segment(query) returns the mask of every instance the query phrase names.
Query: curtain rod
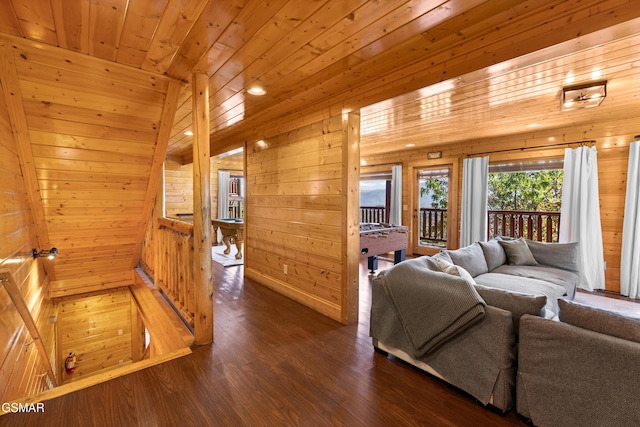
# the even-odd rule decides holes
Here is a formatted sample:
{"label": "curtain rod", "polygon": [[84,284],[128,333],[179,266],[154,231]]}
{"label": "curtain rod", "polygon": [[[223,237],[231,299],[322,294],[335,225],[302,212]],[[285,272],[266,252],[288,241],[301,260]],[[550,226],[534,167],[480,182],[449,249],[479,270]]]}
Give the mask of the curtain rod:
{"label": "curtain rod", "polygon": [[361,168],[370,167],[386,166],[391,165],[391,166],[400,165],[401,167],[402,163],[403,162],[390,162],[386,163],[376,163],[371,165],[367,165],[361,166]]}
{"label": "curtain rod", "polygon": [[588,144],[594,144],[597,142],[594,140],[583,140],[573,142],[563,143],[548,145],[543,145],[527,147],[517,148],[498,150],[469,154],[466,156],[469,157],[483,155],[498,153],[509,152],[522,151],[527,150],[540,149],[557,148],[565,146],[569,147],[572,145],[580,144],[581,146],[585,146]]}

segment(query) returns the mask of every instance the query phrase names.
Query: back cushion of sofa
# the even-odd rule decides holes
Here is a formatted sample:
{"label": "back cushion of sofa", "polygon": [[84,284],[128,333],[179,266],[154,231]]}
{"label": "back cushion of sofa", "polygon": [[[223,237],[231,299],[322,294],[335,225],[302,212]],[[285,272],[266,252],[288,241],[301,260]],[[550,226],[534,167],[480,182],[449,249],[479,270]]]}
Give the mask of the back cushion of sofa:
{"label": "back cushion of sofa", "polygon": [[640,343],[640,318],[622,315],[614,312],[585,305],[559,298],[558,302],[560,311],[559,318],[562,322],[585,329],[604,334]]}
{"label": "back cushion of sofa", "polygon": [[487,273],[489,271],[483,250],[477,242],[473,244],[456,250],[448,250],[446,251],[453,263],[460,266],[470,273],[473,278],[481,274]]}
{"label": "back cushion of sofa", "polygon": [[519,325],[520,317],[525,314],[529,314],[541,317],[545,317],[545,307],[547,299],[545,295],[539,296],[531,295],[508,291],[476,284],[475,288],[488,305],[500,308],[511,312],[515,331],[517,336],[519,332]]}
{"label": "back cushion of sofa", "polygon": [[578,243],[546,243],[524,239],[536,261],[540,264],[546,265],[578,273]]}
{"label": "back cushion of sofa", "polygon": [[487,242],[479,242],[484,254],[487,265],[489,271],[491,271],[507,262],[506,254],[504,250],[497,240],[491,240]]}

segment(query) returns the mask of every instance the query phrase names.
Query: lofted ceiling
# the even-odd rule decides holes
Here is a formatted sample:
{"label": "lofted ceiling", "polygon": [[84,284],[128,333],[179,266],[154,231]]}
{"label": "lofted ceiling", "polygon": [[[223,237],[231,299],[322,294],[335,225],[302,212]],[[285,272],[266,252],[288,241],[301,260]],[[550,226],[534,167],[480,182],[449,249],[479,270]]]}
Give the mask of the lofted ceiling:
{"label": "lofted ceiling", "polygon": [[[184,133],[191,129],[191,91],[189,83],[193,72],[209,75],[212,153],[222,152],[256,133],[289,129],[295,122],[327,110],[332,113],[356,109],[477,70],[639,17],[640,9],[632,0],[383,0],[67,0],[8,0],[1,5],[0,32],[82,53],[183,81],[166,154],[187,163],[191,157],[191,138]],[[259,98],[248,94],[247,88],[258,84],[268,92]]]}

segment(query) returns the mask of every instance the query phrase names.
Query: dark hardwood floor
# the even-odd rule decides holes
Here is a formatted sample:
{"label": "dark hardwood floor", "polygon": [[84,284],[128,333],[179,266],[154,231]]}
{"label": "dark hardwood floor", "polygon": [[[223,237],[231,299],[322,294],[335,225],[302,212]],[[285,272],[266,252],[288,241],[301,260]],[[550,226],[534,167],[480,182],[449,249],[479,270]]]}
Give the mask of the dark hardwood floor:
{"label": "dark hardwood floor", "polygon": [[[374,352],[369,336],[370,277],[365,264],[361,265],[361,290],[360,323],[344,326],[243,277],[242,266],[223,268],[214,262],[215,292],[215,344],[193,348],[193,354],[46,402],[44,413],[8,414],[0,417],[0,426],[326,426],[525,426],[513,410],[506,415],[497,414],[476,403],[473,398],[397,360]],[[391,265],[380,260],[380,269]]]}

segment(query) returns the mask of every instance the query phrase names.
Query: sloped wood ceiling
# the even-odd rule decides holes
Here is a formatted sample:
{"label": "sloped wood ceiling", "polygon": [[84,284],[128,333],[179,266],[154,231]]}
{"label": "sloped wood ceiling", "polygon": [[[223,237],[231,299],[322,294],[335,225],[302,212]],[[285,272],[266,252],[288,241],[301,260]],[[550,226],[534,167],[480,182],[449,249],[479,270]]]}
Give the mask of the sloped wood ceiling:
{"label": "sloped wood ceiling", "polygon": [[[280,132],[325,118],[323,110],[339,111],[352,110],[599,30],[640,16],[640,9],[633,0],[218,0],[6,0],[0,14],[0,31],[186,81],[194,70],[210,76],[210,115],[212,135],[212,153],[219,153],[262,127]],[[168,153],[183,162],[190,162],[191,139],[183,133],[191,128],[190,87],[184,86],[175,116]],[[253,98],[245,91],[255,83],[265,87],[267,95]],[[308,123],[298,123],[303,116]]]}
{"label": "sloped wood ceiling", "polygon": [[[152,186],[153,169],[157,175],[164,157],[170,124],[161,125],[168,95],[177,99],[177,84],[168,78],[84,55],[20,39],[4,37],[0,44],[4,58],[2,76],[4,83],[11,88],[12,122],[14,136],[22,147],[23,175],[36,177],[28,191],[34,194],[32,208],[41,246],[47,249],[53,245],[60,250],[56,263],[47,264],[55,281],[52,286],[52,296],[59,296],[76,291],[131,284],[131,268],[137,263],[145,226],[155,192]],[[169,123],[173,110],[171,106],[171,114],[164,114],[164,120]]]}

